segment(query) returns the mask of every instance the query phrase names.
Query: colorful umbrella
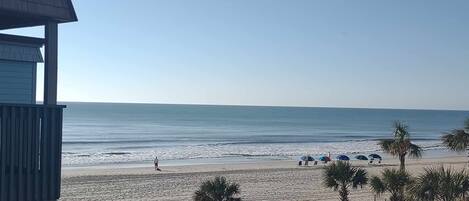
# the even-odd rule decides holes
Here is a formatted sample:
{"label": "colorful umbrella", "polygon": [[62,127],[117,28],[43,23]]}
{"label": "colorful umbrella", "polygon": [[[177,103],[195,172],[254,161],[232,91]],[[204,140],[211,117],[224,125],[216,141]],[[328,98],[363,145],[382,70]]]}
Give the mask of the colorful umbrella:
{"label": "colorful umbrella", "polygon": [[350,159],[348,156],[344,155],[338,155],[336,158],[336,159],[344,161],[349,161]]}
{"label": "colorful umbrella", "polygon": [[357,159],[360,160],[368,160],[368,158],[364,155],[358,155],[354,157]]}
{"label": "colorful umbrella", "polygon": [[320,159],[318,160],[323,161],[331,161],[331,159],[327,156],[322,156],[318,158]]}
{"label": "colorful umbrella", "polygon": [[303,156],[299,158],[303,161],[314,161],[314,158],[312,156],[308,155],[307,156]]}
{"label": "colorful umbrella", "polygon": [[382,157],[380,155],[376,154],[371,154],[367,157],[374,159],[382,159]]}

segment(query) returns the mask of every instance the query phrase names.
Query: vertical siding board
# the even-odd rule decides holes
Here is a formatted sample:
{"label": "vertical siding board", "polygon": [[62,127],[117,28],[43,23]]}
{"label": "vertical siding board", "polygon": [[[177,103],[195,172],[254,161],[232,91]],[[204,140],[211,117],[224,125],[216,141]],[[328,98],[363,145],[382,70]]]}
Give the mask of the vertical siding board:
{"label": "vertical siding board", "polygon": [[47,197],[47,189],[46,187],[48,186],[47,181],[47,171],[48,153],[47,149],[49,140],[48,136],[49,134],[49,118],[48,109],[44,107],[43,112],[42,124],[41,133],[41,141],[40,164],[40,168],[41,188],[41,199],[46,201]]}
{"label": "vertical siding board", "polygon": [[10,113],[11,127],[10,136],[10,147],[9,152],[10,150],[9,158],[10,156],[9,161],[10,168],[9,169],[9,174],[8,189],[9,187],[8,194],[8,200],[13,200],[13,196],[15,188],[14,187],[14,182],[15,158],[16,150],[13,148],[15,148],[16,134],[16,114],[15,116],[16,111],[16,107],[12,107],[12,109]]}
{"label": "vertical siding board", "polygon": [[6,200],[6,172],[5,174],[6,168],[6,156],[7,146],[6,148],[7,142],[7,137],[8,133],[7,126],[7,108],[5,107],[0,107],[1,123],[0,133],[1,135],[1,144],[0,169],[0,200]]}
{"label": "vertical siding board", "polygon": [[20,134],[21,127],[20,120],[21,116],[20,115],[20,111],[21,107],[15,107],[14,118],[14,128],[15,132],[14,143],[14,147],[12,147],[14,153],[13,156],[14,156],[13,161],[14,161],[13,166],[14,168],[12,172],[13,174],[12,189],[11,200],[19,200],[18,197],[19,187],[18,189],[19,180],[19,176],[21,173],[19,167],[19,162],[20,164],[19,157],[20,153],[21,155],[21,151],[19,148],[20,140],[21,132]]}
{"label": "vertical siding board", "polygon": [[51,141],[51,113],[49,108],[45,109],[45,114],[47,114],[47,118],[45,124],[46,125],[44,136],[45,141],[44,146],[45,152],[42,153],[42,157],[44,158],[44,169],[43,173],[44,181],[43,181],[47,186],[48,188],[43,189],[43,193],[44,199],[48,200],[49,196],[49,191],[47,190],[51,187],[50,180],[50,159],[51,155],[50,151]]}
{"label": "vertical siding board", "polygon": [[32,149],[32,143],[33,127],[32,129],[33,123],[32,125],[33,119],[33,110],[30,106],[27,110],[27,115],[26,113],[27,118],[26,123],[26,144],[25,146],[26,152],[25,158],[26,174],[25,195],[26,199],[24,200],[32,200],[32,196],[31,195],[33,191],[32,190],[33,177],[32,170],[32,165],[31,161],[32,155],[31,157]]}
{"label": "vertical siding board", "polygon": [[56,128],[57,125],[56,120],[56,110],[50,109],[50,115],[51,113],[49,124],[50,122],[50,141],[49,139],[50,146],[48,146],[49,150],[48,155],[50,156],[48,164],[49,164],[49,172],[48,170],[49,175],[48,178],[49,178],[48,182],[50,186],[48,193],[48,198],[51,199],[55,198],[56,178],[56,174],[57,150],[57,146],[56,141],[57,137]]}
{"label": "vertical siding board", "polygon": [[24,118],[24,107],[21,107],[18,112],[19,112],[18,119],[18,135],[19,133],[18,140],[18,152],[19,150],[18,157],[18,179],[17,184],[18,188],[17,195],[19,201],[24,200],[23,195],[24,195],[23,186],[24,182],[23,181],[24,175],[23,177],[24,171],[23,166],[24,162],[23,158],[24,152],[24,145],[23,147],[24,141]]}
{"label": "vertical siding board", "polygon": [[41,124],[41,119],[40,114],[42,109],[40,108],[35,108],[35,115],[34,122],[33,145],[33,160],[32,158],[33,166],[33,173],[34,185],[33,192],[34,190],[33,196],[35,201],[40,199],[40,194],[39,168],[39,154],[40,146]]}
{"label": "vertical siding board", "polygon": [[60,198],[61,192],[61,177],[62,157],[62,145],[63,125],[63,111],[62,109],[58,109],[57,114],[58,112],[58,116],[56,120],[58,122],[57,127],[57,133],[58,133],[56,142],[57,144],[57,154],[58,152],[57,160],[56,183],[56,199]]}

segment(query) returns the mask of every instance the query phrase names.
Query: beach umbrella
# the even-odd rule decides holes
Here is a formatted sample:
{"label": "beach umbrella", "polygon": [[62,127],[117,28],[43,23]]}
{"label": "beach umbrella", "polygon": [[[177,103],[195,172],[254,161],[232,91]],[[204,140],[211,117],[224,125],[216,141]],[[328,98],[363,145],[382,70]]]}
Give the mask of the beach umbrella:
{"label": "beach umbrella", "polygon": [[380,155],[376,154],[370,154],[368,157],[372,159],[382,159],[382,157]]}
{"label": "beach umbrella", "polygon": [[358,155],[354,157],[357,159],[360,160],[368,160],[368,158],[364,155]]}
{"label": "beach umbrella", "polygon": [[303,161],[314,161],[314,158],[312,156],[308,155],[307,156],[303,156],[299,158]]}
{"label": "beach umbrella", "polygon": [[339,155],[335,158],[338,160],[349,161],[350,159],[348,156],[344,155]]}
{"label": "beach umbrella", "polygon": [[322,156],[318,158],[320,159],[318,160],[323,161],[331,161],[331,159],[327,156]]}

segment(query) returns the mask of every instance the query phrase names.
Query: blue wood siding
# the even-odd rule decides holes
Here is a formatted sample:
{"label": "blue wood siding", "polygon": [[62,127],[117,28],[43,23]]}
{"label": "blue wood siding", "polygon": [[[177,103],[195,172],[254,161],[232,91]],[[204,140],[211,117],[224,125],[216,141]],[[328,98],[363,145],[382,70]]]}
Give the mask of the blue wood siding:
{"label": "blue wood siding", "polygon": [[61,175],[62,129],[63,110],[64,106],[32,105],[12,105],[0,103],[0,201],[49,201],[56,200],[60,197]]}
{"label": "blue wood siding", "polygon": [[7,60],[0,60],[0,103],[12,103],[31,104],[35,104],[36,74],[36,63],[32,62],[11,61]]}

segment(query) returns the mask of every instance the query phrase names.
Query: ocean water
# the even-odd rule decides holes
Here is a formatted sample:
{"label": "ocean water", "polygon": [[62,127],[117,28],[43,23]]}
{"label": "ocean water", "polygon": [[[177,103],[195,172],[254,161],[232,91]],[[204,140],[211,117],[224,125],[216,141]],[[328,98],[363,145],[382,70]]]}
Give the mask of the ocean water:
{"label": "ocean water", "polygon": [[377,140],[391,137],[393,120],[400,120],[408,122],[413,141],[428,150],[443,149],[439,139],[443,132],[462,127],[465,118],[469,117],[469,111],[404,110],[382,109],[313,108],[287,107],[223,106],[188,105],[144,104],[84,103],[66,103],[67,107],[64,112],[63,137],[63,166],[83,166],[150,163],[156,154],[165,164],[175,164],[179,162],[194,163],[203,163],[219,161],[269,160],[293,159],[305,154],[318,155],[329,153],[336,154],[370,153],[378,151]]}

